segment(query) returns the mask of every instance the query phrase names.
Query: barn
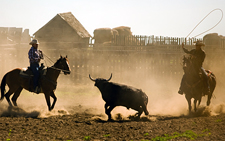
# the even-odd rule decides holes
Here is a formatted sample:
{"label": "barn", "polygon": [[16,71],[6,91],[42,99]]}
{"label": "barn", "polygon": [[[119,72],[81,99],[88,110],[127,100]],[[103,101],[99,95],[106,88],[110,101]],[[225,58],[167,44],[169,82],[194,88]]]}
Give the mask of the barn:
{"label": "barn", "polygon": [[40,43],[43,47],[45,44],[49,48],[51,43],[51,46],[58,47],[88,47],[90,38],[91,36],[88,32],[83,26],[75,17],[71,12],[66,12],[68,13],[59,13],[46,24],[33,34],[34,36],[34,38],[38,39]]}

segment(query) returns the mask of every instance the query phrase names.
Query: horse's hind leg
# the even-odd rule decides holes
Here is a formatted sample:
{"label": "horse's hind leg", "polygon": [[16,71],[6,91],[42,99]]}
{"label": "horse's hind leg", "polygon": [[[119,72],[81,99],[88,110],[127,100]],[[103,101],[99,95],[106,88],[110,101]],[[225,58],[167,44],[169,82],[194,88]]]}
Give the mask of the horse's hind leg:
{"label": "horse's hind leg", "polygon": [[23,88],[21,87],[19,87],[14,94],[11,100],[12,100],[12,101],[15,107],[16,105],[17,107],[17,105],[16,101],[18,97],[19,97],[21,92]]}
{"label": "horse's hind leg", "polygon": [[207,106],[209,106],[211,102],[212,94],[211,92],[208,96],[207,102]]}
{"label": "horse's hind leg", "polygon": [[10,100],[10,96],[14,93],[10,88],[9,90],[5,95],[5,97],[9,105],[9,106],[13,106]]}

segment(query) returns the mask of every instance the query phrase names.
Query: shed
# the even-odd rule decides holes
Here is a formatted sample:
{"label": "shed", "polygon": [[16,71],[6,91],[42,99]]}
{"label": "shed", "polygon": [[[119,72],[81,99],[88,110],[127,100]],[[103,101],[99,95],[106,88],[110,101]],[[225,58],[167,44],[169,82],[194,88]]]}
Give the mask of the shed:
{"label": "shed", "polygon": [[51,46],[70,47],[88,47],[89,41],[89,40],[91,36],[88,32],[83,26],[75,17],[71,12],[66,12],[68,13],[59,13],[46,24],[33,34],[35,38],[39,40],[39,42],[43,45],[51,43]]}

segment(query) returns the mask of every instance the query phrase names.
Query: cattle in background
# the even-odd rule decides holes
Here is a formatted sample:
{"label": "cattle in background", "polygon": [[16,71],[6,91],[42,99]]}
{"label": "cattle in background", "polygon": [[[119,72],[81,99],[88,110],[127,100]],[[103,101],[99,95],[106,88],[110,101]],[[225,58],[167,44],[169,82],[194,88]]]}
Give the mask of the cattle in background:
{"label": "cattle in background", "polygon": [[108,82],[111,80],[112,76],[112,73],[108,80],[100,78],[94,79],[89,74],[89,78],[93,81],[95,82],[95,86],[99,89],[102,95],[103,100],[106,102],[105,105],[105,112],[108,116],[108,121],[112,120],[111,115],[111,111],[117,106],[124,106],[128,109],[130,108],[135,110],[139,112],[136,114],[139,119],[144,110],[145,115],[148,115],[149,113],[147,110],[148,96],[140,89],[136,89],[136,88],[124,85],[111,82]]}

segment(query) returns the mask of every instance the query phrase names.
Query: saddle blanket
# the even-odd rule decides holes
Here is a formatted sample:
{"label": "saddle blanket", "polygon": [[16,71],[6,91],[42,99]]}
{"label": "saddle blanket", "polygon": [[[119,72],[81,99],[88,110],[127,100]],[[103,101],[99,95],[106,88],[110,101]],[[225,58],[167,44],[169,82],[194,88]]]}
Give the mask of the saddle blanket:
{"label": "saddle blanket", "polygon": [[[33,75],[31,70],[27,68],[22,68],[20,72],[20,76],[28,78],[26,77],[31,77],[35,76]],[[44,69],[41,71],[41,75],[46,75],[47,71],[47,69]]]}

